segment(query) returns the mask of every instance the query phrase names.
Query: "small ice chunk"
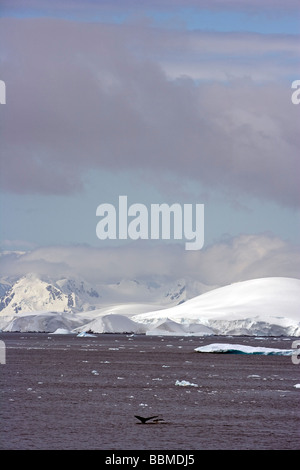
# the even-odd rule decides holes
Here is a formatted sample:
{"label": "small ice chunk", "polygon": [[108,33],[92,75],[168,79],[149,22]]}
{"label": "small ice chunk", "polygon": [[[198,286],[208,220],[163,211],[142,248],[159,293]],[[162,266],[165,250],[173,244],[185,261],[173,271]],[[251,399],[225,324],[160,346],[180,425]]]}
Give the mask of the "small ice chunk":
{"label": "small ice chunk", "polygon": [[188,382],[190,381],[182,380],[183,381],[176,380],[175,385],[182,386],[187,386],[198,387],[198,385],[194,383]]}

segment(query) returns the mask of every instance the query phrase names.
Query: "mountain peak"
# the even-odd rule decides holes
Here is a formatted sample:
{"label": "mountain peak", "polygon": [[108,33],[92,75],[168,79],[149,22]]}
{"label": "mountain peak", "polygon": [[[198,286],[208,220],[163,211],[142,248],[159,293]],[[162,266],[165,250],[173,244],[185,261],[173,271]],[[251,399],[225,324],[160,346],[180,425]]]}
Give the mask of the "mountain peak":
{"label": "mountain peak", "polygon": [[[109,304],[120,304],[131,302],[145,302],[167,306],[180,304],[187,300],[187,286],[184,278],[173,282],[166,282],[162,280],[137,280],[123,279],[116,283],[106,284],[95,286],[79,278],[70,278],[52,279],[48,277],[41,277],[34,273],[29,273],[9,283],[3,281],[0,297],[0,315],[8,315],[39,311],[51,311],[73,313],[94,310]],[[200,283],[189,289],[189,298],[202,292],[203,285]]]}
{"label": "mountain peak", "polygon": [[42,279],[37,275],[33,273],[29,273],[17,280],[5,294],[1,297],[0,304],[0,312],[7,315],[27,312],[44,311],[71,312],[97,308],[93,305],[96,299],[99,304],[100,295],[96,290],[89,286],[82,281],[64,279],[56,281]]}

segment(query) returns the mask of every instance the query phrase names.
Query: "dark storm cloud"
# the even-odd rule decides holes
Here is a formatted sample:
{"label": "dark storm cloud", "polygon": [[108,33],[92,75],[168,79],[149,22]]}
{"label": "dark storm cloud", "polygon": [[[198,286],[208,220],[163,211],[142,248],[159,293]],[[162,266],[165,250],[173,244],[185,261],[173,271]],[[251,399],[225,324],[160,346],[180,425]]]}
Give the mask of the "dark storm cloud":
{"label": "dark storm cloud", "polygon": [[298,107],[292,105],[290,83],[284,78],[291,75],[299,58],[294,37],[283,35],[270,36],[245,34],[164,32],[152,29],[143,23],[111,26],[43,18],[39,19],[1,19],[2,76],[7,88],[7,104],[1,112],[2,142],[1,187],[5,190],[18,193],[65,194],[83,189],[85,171],[94,169],[123,170],[142,170],[151,174],[169,171],[220,190],[253,195],[291,206],[299,204],[298,180],[299,160]]}

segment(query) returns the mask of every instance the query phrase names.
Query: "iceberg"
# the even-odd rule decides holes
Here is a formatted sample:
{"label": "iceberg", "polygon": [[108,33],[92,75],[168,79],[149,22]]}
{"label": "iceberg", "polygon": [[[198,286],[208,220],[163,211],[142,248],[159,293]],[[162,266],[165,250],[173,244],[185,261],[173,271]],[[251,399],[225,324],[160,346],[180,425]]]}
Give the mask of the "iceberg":
{"label": "iceberg", "polygon": [[182,386],[186,387],[187,386],[198,387],[198,385],[194,383],[188,382],[190,381],[182,380],[183,381],[176,380],[175,385],[178,386]]}
{"label": "iceberg", "polygon": [[82,332],[77,334],[77,337],[96,337],[96,335],[89,333],[85,331]]}
{"label": "iceberg", "polygon": [[195,348],[195,351],[201,353],[214,353],[237,354],[242,354],[265,355],[277,355],[290,356],[294,353],[294,349],[281,349],[262,347],[256,347],[245,345],[226,343],[213,343],[207,345]]}

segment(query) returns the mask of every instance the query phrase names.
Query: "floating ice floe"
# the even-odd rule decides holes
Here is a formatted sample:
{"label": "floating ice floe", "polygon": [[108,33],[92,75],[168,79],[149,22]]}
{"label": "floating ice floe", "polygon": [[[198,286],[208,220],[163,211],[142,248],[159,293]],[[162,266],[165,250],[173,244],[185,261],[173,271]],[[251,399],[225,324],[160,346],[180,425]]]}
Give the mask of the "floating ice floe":
{"label": "floating ice floe", "polygon": [[206,353],[219,353],[236,354],[271,355],[278,355],[291,356],[295,350],[291,349],[281,349],[262,347],[256,347],[244,345],[237,344],[223,343],[213,343],[208,345],[195,348],[195,352]]}
{"label": "floating ice floe", "polygon": [[194,383],[188,382],[190,381],[182,380],[183,381],[176,380],[175,385],[179,386],[183,386],[185,387],[187,386],[198,387],[198,385]]}
{"label": "floating ice floe", "polygon": [[78,334],[77,333],[77,337],[96,337],[96,335],[89,333],[88,333],[85,331],[82,332]]}

